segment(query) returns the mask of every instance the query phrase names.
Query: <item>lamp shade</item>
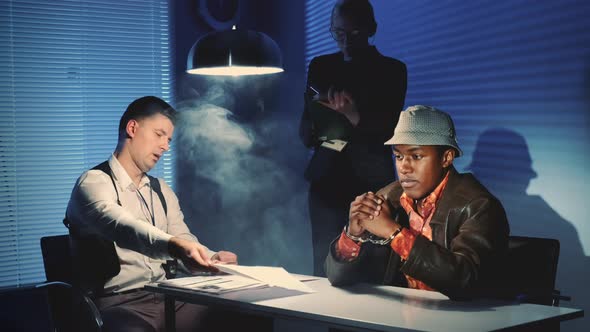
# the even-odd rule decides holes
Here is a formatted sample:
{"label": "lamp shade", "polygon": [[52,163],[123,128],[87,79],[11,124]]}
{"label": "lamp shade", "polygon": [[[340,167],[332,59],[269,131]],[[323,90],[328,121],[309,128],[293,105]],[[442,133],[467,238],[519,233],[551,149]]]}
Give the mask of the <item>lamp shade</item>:
{"label": "lamp shade", "polygon": [[263,33],[249,30],[239,30],[233,29],[229,30],[212,32],[200,38],[192,47],[188,55],[187,72],[192,74],[229,76],[254,75],[277,73],[283,71],[281,53],[279,47],[270,37]]}

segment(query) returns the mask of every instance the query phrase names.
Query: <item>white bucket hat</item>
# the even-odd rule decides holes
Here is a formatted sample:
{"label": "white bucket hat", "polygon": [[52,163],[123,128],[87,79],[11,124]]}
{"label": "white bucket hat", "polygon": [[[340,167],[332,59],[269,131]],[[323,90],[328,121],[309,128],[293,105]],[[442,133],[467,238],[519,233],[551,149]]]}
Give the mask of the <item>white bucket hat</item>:
{"label": "white bucket hat", "polygon": [[400,113],[400,117],[394,132],[394,136],[383,144],[388,145],[397,145],[401,144],[410,145],[424,145],[447,146],[454,147],[457,151],[459,157],[463,154],[458,145],[455,128],[450,115],[433,107],[421,105],[415,105],[407,108]]}

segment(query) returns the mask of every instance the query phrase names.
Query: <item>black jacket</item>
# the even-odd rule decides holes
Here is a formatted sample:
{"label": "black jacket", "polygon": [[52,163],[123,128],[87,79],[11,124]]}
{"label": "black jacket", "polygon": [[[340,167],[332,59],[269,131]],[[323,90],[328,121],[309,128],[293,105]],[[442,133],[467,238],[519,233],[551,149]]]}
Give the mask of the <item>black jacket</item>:
{"label": "black jacket", "polygon": [[[351,93],[355,101],[360,117],[360,122],[353,130],[347,145],[341,153],[332,154],[337,160],[328,160],[324,157],[312,158],[306,174],[309,180],[313,181],[332,176],[337,181],[352,181],[357,180],[367,184],[380,183],[380,187],[394,179],[394,169],[390,148],[382,144],[391,137],[404,104],[407,86],[407,73],[405,64],[393,58],[381,55],[375,47],[369,47],[365,53],[348,62],[343,60],[342,52],[319,56],[313,59],[309,66],[307,84],[322,92],[327,92],[330,86],[345,89]],[[309,108],[309,95],[306,94],[306,105],[300,123],[300,137],[305,146],[316,148],[315,154],[327,149],[318,147],[320,143],[312,124]]]}
{"label": "black jacket", "polygon": [[[334,250],[335,240],[332,244],[326,262],[326,272],[331,283],[336,286],[343,286],[360,281],[400,286],[407,286],[403,272],[423,282],[453,299],[490,295],[493,291],[501,257],[506,253],[509,233],[509,227],[505,212],[500,202],[490,193],[470,174],[460,174],[452,167],[448,182],[434,212],[430,225],[432,229],[432,242],[423,236],[418,236],[410,253],[407,261],[403,262],[390,246],[380,246],[364,243],[358,258],[352,262],[342,262],[336,258]],[[401,217],[399,223],[408,228],[408,217],[400,204],[399,199],[403,191],[398,181],[380,189],[379,194],[385,195],[393,211],[398,210]]]}

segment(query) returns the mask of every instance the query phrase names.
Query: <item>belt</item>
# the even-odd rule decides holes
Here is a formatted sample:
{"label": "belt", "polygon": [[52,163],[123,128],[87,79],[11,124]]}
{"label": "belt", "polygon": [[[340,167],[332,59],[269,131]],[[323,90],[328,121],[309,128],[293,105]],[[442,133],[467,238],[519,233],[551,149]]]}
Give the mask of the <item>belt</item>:
{"label": "belt", "polygon": [[120,295],[125,295],[135,293],[139,291],[143,291],[145,289],[141,288],[135,288],[137,289],[132,289],[124,291],[119,292],[115,292],[106,294],[102,294],[99,296],[97,297],[101,298],[110,297]]}

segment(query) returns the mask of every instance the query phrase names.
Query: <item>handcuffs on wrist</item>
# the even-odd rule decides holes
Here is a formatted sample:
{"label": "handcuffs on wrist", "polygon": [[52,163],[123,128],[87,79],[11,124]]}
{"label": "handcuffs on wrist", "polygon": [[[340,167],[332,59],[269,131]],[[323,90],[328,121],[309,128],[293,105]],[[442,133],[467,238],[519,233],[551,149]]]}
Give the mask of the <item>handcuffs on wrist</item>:
{"label": "handcuffs on wrist", "polygon": [[349,233],[348,228],[348,224],[344,226],[344,232],[347,237],[352,240],[358,242],[363,243],[370,242],[374,244],[381,245],[386,245],[390,243],[401,231],[403,227],[400,227],[393,232],[388,238],[381,238],[376,236],[372,234],[366,237],[358,237],[353,235]]}

